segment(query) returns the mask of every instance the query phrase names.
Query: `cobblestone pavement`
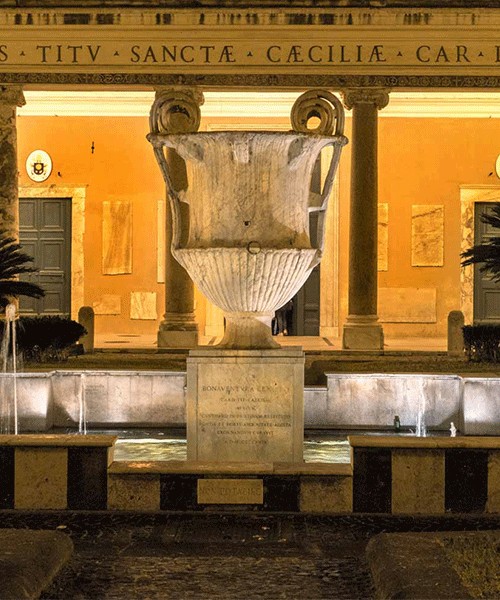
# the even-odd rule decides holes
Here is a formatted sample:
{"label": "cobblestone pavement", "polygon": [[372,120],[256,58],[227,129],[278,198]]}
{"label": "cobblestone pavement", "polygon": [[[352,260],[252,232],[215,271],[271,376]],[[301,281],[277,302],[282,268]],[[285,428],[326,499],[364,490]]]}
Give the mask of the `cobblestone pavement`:
{"label": "cobblestone pavement", "polygon": [[42,598],[46,600],[95,599],[146,600],[167,599],[312,599],[370,599],[374,597],[373,586],[364,554],[366,543],[374,534],[384,531],[474,530],[500,528],[500,517],[480,517],[402,518],[383,516],[317,516],[292,514],[214,513],[158,513],[154,514],[108,513],[21,513],[13,511],[1,511],[0,527],[60,529],[70,535],[75,545],[75,553],[69,564]]}

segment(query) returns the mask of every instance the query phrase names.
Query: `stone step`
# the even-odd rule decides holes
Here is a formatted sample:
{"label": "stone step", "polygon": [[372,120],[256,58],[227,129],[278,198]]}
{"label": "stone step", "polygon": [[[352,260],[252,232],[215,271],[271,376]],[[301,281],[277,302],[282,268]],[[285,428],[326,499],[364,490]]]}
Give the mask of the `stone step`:
{"label": "stone step", "polygon": [[0,529],[0,599],[5,600],[37,599],[43,591],[48,587],[62,567],[67,563],[73,553],[73,543],[69,537],[62,532],[16,529]]}

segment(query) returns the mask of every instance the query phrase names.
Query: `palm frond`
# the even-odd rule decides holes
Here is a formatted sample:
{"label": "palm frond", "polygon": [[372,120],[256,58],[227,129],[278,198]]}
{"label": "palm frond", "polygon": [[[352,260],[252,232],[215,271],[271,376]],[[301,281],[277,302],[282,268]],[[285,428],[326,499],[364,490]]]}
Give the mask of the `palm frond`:
{"label": "palm frond", "polygon": [[4,230],[0,230],[0,304],[5,305],[9,300],[9,298],[16,298],[20,296],[25,296],[37,298],[43,297],[45,293],[41,287],[31,282],[19,281],[16,278],[21,274],[34,272],[37,270],[28,264],[33,261],[33,258],[24,252],[17,240],[10,235]]}
{"label": "palm frond", "polygon": [[25,264],[33,261],[32,257],[22,251],[20,244],[13,237],[2,237],[2,232],[0,232],[0,279],[9,279],[19,274],[36,271],[34,268]]}

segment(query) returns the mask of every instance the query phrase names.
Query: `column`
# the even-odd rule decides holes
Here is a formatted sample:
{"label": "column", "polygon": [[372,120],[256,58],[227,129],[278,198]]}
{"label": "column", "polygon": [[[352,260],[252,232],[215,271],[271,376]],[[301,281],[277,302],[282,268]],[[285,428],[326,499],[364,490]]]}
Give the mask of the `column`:
{"label": "column", "polygon": [[389,98],[388,91],[381,89],[353,89],[342,92],[345,106],[352,111],[352,151],[350,217],[348,317],[343,329],[343,348],[355,350],[383,350],[383,328],[378,322],[377,309],[377,218],[378,198],[377,137],[378,117],[377,112],[388,104]]}
{"label": "column", "polygon": [[[194,309],[194,289],[193,282],[184,268],[176,261],[171,252],[171,245],[173,233],[171,209],[167,207],[165,224],[166,230],[165,242],[166,246],[165,269],[165,311],[164,318],[160,325],[157,337],[158,347],[185,348],[195,348],[198,343],[198,326],[195,320]],[[175,190],[179,191],[187,188],[187,177],[185,161],[173,150],[168,149],[165,156],[168,167],[168,171],[171,182]],[[160,94],[167,99],[167,103],[178,103],[183,107],[187,101],[191,106],[203,104],[203,95],[198,90],[185,88],[179,89],[157,89],[157,98]],[[171,116],[161,124],[162,132],[167,133],[183,133],[195,131],[199,128],[199,120],[195,124],[184,112],[180,111],[177,118]],[[181,232],[180,237],[181,245],[186,242],[189,234],[189,206],[181,204],[180,224]]]}
{"label": "column", "polygon": [[8,231],[13,237],[18,238],[19,231],[18,171],[17,153],[16,107],[26,104],[21,86],[1,85],[0,90],[0,210],[0,227]]}

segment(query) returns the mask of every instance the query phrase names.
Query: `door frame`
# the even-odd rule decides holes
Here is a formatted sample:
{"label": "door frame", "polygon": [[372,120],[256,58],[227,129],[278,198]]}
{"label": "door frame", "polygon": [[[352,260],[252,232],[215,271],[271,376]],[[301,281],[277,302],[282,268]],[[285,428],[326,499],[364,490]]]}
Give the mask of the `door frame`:
{"label": "door frame", "polygon": [[[481,203],[500,202],[500,185],[461,185],[460,190],[461,214],[461,252],[466,251],[474,245],[475,235],[475,203]],[[474,267],[471,265],[460,269],[460,306],[465,318],[465,324],[473,324],[474,316]]]}
{"label": "door frame", "polygon": [[20,186],[18,196],[24,198],[70,198],[71,206],[71,318],[77,321],[79,309],[84,305],[84,251],[83,240],[85,229],[85,210],[86,188],[82,186],[46,187],[36,187]]}

